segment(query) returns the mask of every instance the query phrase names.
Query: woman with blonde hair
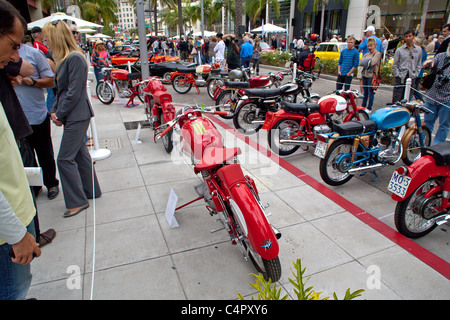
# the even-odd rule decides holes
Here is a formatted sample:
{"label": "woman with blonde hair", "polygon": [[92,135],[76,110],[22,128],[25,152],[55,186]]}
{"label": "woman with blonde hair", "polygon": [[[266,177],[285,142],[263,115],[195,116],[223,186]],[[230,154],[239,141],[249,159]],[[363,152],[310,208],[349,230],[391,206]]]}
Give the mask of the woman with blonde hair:
{"label": "woman with blonde hair", "polygon": [[53,123],[58,126],[63,126],[63,134],[57,159],[57,163],[67,211],[64,213],[64,217],[70,217],[76,215],[89,207],[88,199],[101,196],[101,192],[89,152],[86,146],[84,138],[90,123],[90,119],[94,114],[89,100],[86,86],[88,71],[88,64],[81,49],[76,43],[70,30],[65,22],[57,20],[46,24],[43,29],[46,41],[53,54],[57,66],[55,80],[57,91],[50,113]]}
{"label": "woman with blonde hair", "polygon": [[381,61],[381,53],[375,49],[377,44],[374,38],[369,38],[367,42],[367,47],[369,52],[364,55],[362,60],[360,60],[360,66],[363,66],[362,77],[363,82],[364,98],[362,104],[362,106],[366,108],[366,112],[371,113],[374,100],[375,91],[373,90],[372,81],[375,73],[376,75],[380,67]]}

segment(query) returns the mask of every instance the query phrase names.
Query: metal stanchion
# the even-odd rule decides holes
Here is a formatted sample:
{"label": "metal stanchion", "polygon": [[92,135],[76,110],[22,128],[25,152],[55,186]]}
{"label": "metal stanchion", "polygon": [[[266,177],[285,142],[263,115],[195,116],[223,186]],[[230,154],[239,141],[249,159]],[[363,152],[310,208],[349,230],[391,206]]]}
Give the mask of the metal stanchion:
{"label": "metal stanchion", "polygon": [[[91,117],[90,122],[90,126],[92,133],[92,139],[94,148],[93,149],[89,151],[92,159],[95,160],[100,160],[108,158],[111,154],[111,151],[107,149],[99,149],[97,130],[96,131],[95,117]],[[87,88],[87,92],[89,101],[92,106],[92,101],[90,87],[90,82],[92,82],[92,80],[93,72],[89,71],[88,75]]]}
{"label": "metal stanchion", "polygon": [[405,90],[404,99],[407,99],[408,102],[410,99],[411,90],[412,80],[413,79],[409,78],[406,81],[405,86]]}

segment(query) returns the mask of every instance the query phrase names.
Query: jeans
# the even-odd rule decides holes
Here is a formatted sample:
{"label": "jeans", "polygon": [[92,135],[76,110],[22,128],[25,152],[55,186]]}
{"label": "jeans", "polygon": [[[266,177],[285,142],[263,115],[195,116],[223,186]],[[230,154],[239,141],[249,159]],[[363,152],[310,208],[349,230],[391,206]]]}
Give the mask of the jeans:
{"label": "jeans", "polygon": [[98,82],[104,79],[103,73],[102,75],[101,71],[101,68],[95,68],[94,66],[94,73],[96,80],[97,83],[100,83]]}
{"label": "jeans", "polygon": [[260,59],[253,59],[253,67],[255,70],[257,75],[259,75],[259,67]]}
{"label": "jeans", "polygon": [[372,78],[362,76],[363,83],[364,97],[362,104],[362,106],[368,109],[368,110],[372,110],[373,103],[374,99],[374,95],[375,93],[372,88]]}
{"label": "jeans", "polygon": [[337,80],[336,86],[336,90],[341,90],[345,83],[345,90],[349,90],[352,80],[353,77],[352,76],[342,75],[338,75]]}
{"label": "jeans", "polygon": [[450,128],[450,101],[445,104],[445,105],[425,103],[425,107],[434,112],[432,113],[425,113],[424,120],[427,127],[433,132],[435,122],[439,117],[439,126],[433,141],[433,144],[437,144],[446,140],[448,136]]}
{"label": "jeans", "polygon": [[[26,265],[23,265],[12,262],[9,253],[12,248],[10,244],[6,243],[0,246],[0,300],[23,300],[25,299],[30,286],[32,277],[30,269],[30,264]],[[34,218],[27,227],[27,231],[35,237],[35,225]]]}
{"label": "jeans", "polygon": [[246,68],[247,68],[251,65],[250,64],[251,57],[241,57],[241,65]]}

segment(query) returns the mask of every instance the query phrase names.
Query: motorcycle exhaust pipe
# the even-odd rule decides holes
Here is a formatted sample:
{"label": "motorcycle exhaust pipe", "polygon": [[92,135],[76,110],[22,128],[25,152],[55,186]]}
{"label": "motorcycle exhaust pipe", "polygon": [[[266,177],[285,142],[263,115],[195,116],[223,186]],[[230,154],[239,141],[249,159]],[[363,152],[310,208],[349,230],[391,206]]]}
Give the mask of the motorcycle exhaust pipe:
{"label": "motorcycle exhaust pipe", "polygon": [[289,145],[289,144],[293,145],[310,146],[315,144],[315,142],[313,141],[295,140],[290,140],[280,139],[280,144],[285,144]]}
{"label": "motorcycle exhaust pipe", "polygon": [[378,163],[376,164],[362,167],[350,169],[349,168],[348,173],[353,175],[354,174],[366,172],[374,170],[378,170],[384,167],[386,165],[384,164]]}
{"label": "motorcycle exhaust pipe", "polygon": [[281,237],[281,232],[271,224],[270,224],[274,232],[277,239],[280,239]]}
{"label": "motorcycle exhaust pipe", "polygon": [[265,120],[255,120],[250,122],[252,123],[250,124],[264,124],[265,122]]}

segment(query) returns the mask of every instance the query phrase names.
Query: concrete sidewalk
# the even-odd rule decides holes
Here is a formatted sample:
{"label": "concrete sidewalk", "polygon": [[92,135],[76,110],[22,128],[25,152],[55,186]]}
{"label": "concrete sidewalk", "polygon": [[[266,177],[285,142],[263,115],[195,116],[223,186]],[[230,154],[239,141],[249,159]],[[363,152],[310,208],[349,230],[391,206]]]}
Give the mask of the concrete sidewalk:
{"label": "concrete sidewalk", "polygon": [[[42,195],[37,199],[41,229],[54,228],[57,232],[56,240],[42,249],[42,256],[32,263],[33,282],[28,296],[43,299],[177,299],[185,300],[237,299],[237,292],[247,297],[258,294],[249,284],[256,281],[250,274],[256,272],[250,261],[245,262],[238,247],[232,245],[225,231],[209,233],[220,225],[209,214],[202,200],[177,211],[176,218],[180,226],[176,228],[169,228],[164,213],[171,187],[179,197],[178,206],[198,197],[193,188],[201,182],[189,163],[174,163],[161,144],[153,142],[153,130],[144,127],[140,133],[141,144],[136,143],[136,129],[126,129],[125,123],[132,124],[145,119],[143,104],[131,109],[124,108],[125,101],[116,101],[107,106],[93,98],[100,147],[111,149],[111,157],[96,162],[95,166],[103,194],[100,198],[93,200],[89,209],[71,218],[62,218],[65,207],[62,193],[53,201]],[[450,280],[357,217],[328,196],[330,188],[326,187],[321,192],[252,146],[233,136],[218,121],[216,125],[225,137],[227,148],[230,142],[244,150],[240,160],[245,173],[255,180],[263,203],[269,203],[270,222],[281,231],[280,256],[283,273],[279,283],[285,293],[294,298],[293,287],[287,278],[292,277],[292,262],[300,258],[310,279],[307,283],[326,296],[331,296],[334,291],[341,299],[347,288],[366,290],[359,299],[450,299]],[[353,179],[346,187],[334,191],[357,206],[364,207],[364,197],[379,212],[393,212],[395,204],[388,196],[358,179]],[[317,159],[307,152],[299,155],[290,162],[314,181],[318,181]],[[169,87],[175,103],[200,103],[200,97],[193,93],[179,96]],[[53,126],[53,141],[57,155],[63,129]],[[262,132],[259,144],[267,148]]]}

